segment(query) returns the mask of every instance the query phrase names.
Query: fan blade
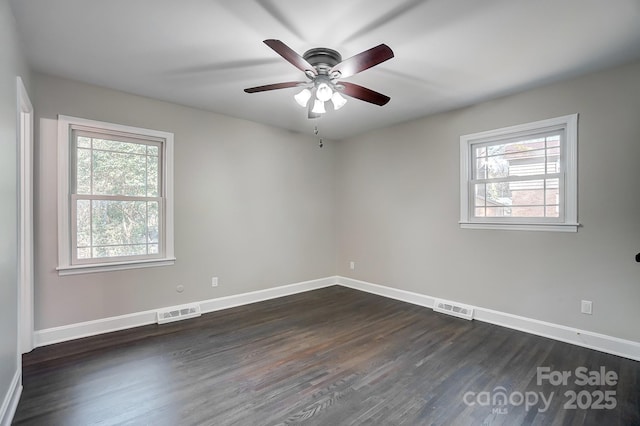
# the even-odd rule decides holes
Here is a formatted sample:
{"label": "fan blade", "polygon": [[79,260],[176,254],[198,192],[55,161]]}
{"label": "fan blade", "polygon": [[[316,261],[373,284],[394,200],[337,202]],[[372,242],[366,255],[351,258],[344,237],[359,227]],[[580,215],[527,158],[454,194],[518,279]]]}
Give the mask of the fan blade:
{"label": "fan blade", "polygon": [[273,39],[268,39],[263,41],[266,44],[286,60],[304,72],[308,71],[312,73],[313,75],[317,75],[317,71],[310,63],[297,53],[286,45],[282,41]]}
{"label": "fan blade", "polygon": [[252,93],[266,91],[281,89],[295,87],[301,85],[308,84],[305,82],[286,82],[282,83],[279,83],[260,86],[244,89],[245,93]]}
{"label": "fan blade", "polygon": [[365,70],[381,63],[394,57],[393,51],[386,44],[382,44],[360,53],[341,62],[336,65],[330,70],[329,75],[331,75],[336,72],[340,73],[339,78],[345,78]]}
{"label": "fan blade", "polygon": [[344,86],[342,93],[351,97],[355,98],[374,104],[381,106],[385,105],[389,102],[390,98],[387,96],[364,87],[353,83],[343,82],[339,82],[338,85]]}

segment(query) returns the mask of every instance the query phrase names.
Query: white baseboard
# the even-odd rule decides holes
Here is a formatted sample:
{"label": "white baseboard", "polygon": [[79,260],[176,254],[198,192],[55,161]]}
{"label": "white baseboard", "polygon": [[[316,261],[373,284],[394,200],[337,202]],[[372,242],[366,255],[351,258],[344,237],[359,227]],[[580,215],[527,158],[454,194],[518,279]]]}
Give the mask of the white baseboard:
{"label": "white baseboard", "polygon": [[[39,330],[34,333],[36,347],[44,346],[85,337],[117,331],[156,323],[156,312],[160,309],[167,309],[175,307],[160,307],[156,309],[62,326]],[[330,286],[336,285],[337,277],[327,277],[320,279],[313,280],[261,290],[196,302],[200,304],[202,313],[206,313],[285,296]]]}
{"label": "white baseboard", "polygon": [[515,315],[483,308],[476,308],[474,318],[481,321],[532,334],[615,355],[631,359],[640,362],[640,343],[633,341],[557,324]]}
{"label": "white baseboard", "polygon": [[[529,333],[623,357],[638,361],[640,361],[640,342],[637,342],[556,324],[493,310],[475,306],[471,306],[474,310],[474,319],[512,329]],[[338,284],[347,287],[402,301],[425,307],[433,308],[434,297],[344,277],[337,277]]]}
{"label": "white baseboard", "polygon": [[0,408],[0,426],[10,426],[12,422],[19,402],[23,387],[21,381],[21,370],[19,367],[15,373],[10,386],[4,398],[2,405]]}
{"label": "white baseboard", "polygon": [[345,277],[337,276],[337,283],[343,286],[390,298],[425,307],[433,308],[435,298],[433,297],[408,291],[393,288],[381,285],[366,282]]}
{"label": "white baseboard", "polygon": [[337,277],[333,276],[320,279],[312,280],[273,288],[212,299],[200,302],[202,313],[207,313],[239,306],[263,301],[322,288],[335,285],[337,284]]}
{"label": "white baseboard", "polygon": [[152,324],[156,322],[156,310],[152,311],[144,311],[118,316],[105,318],[62,326],[39,330],[34,331],[35,348],[39,347],[96,335]]}
{"label": "white baseboard", "polygon": [[[475,306],[471,306],[474,310],[474,319],[493,324],[616,355],[635,360],[640,362],[640,343],[592,332]],[[334,276],[241,294],[200,301],[201,313],[207,313],[326,287],[336,284],[378,295],[433,309],[435,297],[339,276]],[[155,323],[157,309],[41,330],[35,332],[36,347]]]}

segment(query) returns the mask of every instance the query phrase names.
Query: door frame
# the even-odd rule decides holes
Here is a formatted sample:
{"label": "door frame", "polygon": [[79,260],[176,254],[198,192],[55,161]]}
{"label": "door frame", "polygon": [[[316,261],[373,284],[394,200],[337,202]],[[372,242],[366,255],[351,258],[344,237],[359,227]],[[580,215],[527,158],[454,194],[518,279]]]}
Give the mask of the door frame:
{"label": "door frame", "polygon": [[17,132],[18,154],[18,301],[18,357],[21,358],[21,354],[29,352],[34,348],[34,260],[33,207],[34,193],[33,188],[34,166],[34,118],[33,107],[22,79],[18,75],[17,80]]}

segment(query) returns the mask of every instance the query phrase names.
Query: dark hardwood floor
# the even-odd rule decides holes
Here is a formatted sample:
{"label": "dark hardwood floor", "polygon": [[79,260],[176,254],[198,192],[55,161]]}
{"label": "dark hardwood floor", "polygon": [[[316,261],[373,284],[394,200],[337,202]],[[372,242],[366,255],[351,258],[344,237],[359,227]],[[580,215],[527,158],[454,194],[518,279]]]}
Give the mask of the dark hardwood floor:
{"label": "dark hardwood floor", "polygon": [[[476,321],[466,321],[436,313],[432,310],[337,286],[204,315],[198,318],[160,326],[154,325],[39,348],[24,356],[24,389],[14,421],[17,425],[271,425],[288,424],[325,425],[459,425],[484,424],[507,425],[640,425],[640,363],[610,355]],[[580,385],[578,366],[594,372],[603,369],[618,376],[617,384]],[[572,373],[565,384],[553,385],[546,379],[538,386],[537,367]],[[576,395],[575,410],[571,400],[573,391]]]}

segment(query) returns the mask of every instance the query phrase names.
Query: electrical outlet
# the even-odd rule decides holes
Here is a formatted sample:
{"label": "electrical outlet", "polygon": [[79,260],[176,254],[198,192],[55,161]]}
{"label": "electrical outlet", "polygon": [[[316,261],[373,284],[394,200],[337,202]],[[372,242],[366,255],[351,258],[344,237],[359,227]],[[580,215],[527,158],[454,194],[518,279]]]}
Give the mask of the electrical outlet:
{"label": "electrical outlet", "polygon": [[591,315],[592,313],[592,301],[584,300],[582,300],[581,303],[581,311],[583,314],[587,314]]}
{"label": "electrical outlet", "polygon": [[351,270],[355,270],[355,263],[354,261],[350,261],[350,268]]}
{"label": "electrical outlet", "polygon": [[217,287],[218,285],[218,277],[212,277],[211,282],[211,286],[213,287]]}

